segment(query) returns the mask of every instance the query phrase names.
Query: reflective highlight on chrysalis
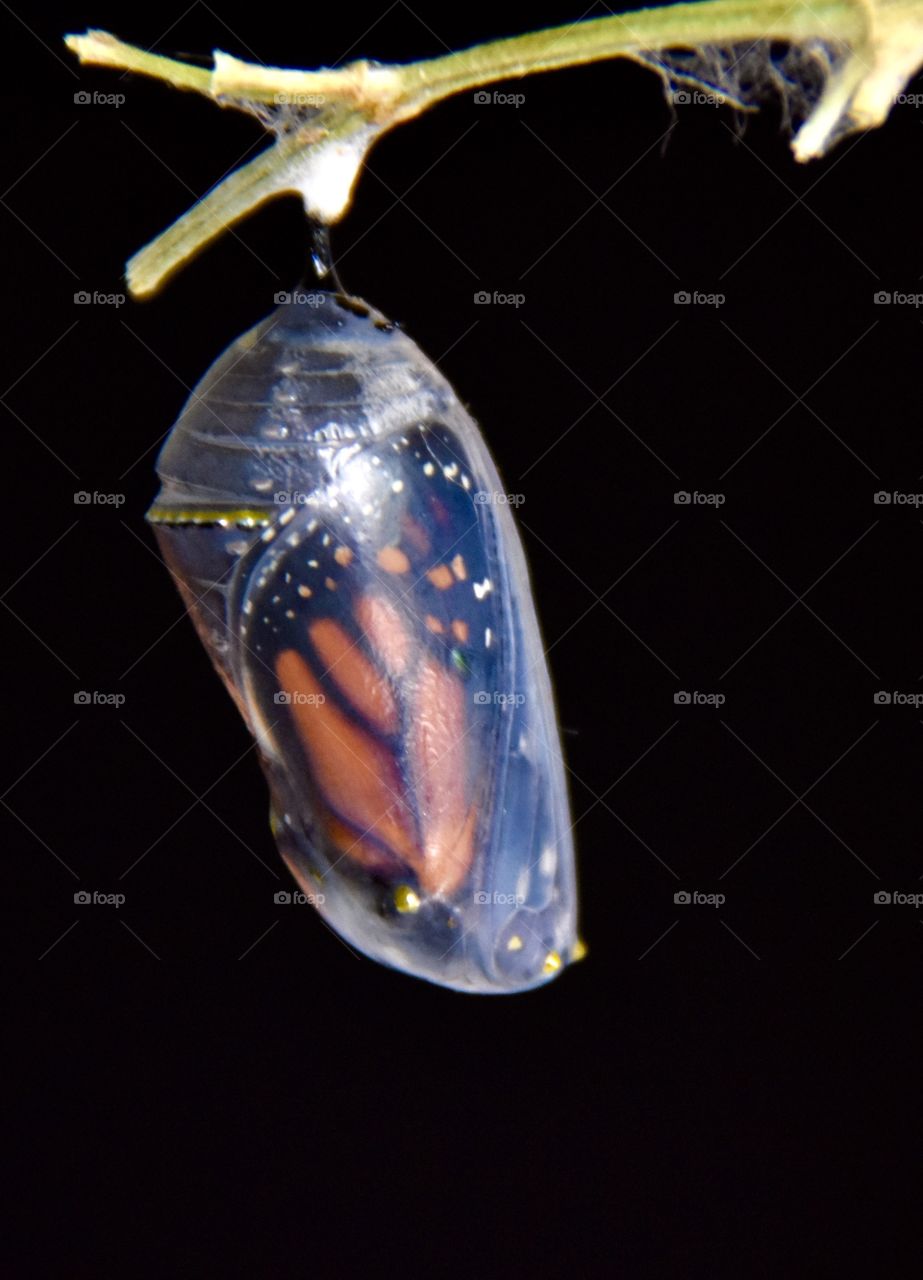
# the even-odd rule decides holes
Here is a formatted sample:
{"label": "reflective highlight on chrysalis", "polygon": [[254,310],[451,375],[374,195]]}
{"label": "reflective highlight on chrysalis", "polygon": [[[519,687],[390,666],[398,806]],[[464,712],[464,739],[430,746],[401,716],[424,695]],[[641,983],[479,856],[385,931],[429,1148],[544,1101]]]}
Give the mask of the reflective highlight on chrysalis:
{"label": "reflective highlight on chrysalis", "polygon": [[567,794],[552,697],[523,551],[500,481],[478,429],[441,374],[406,335],[358,299],[318,291],[297,296],[229,347],[193,392],[163,450],[157,467],[163,485],[149,517],[196,628],[257,742],[272,798],[273,830],[284,860],[331,926],[354,947],[395,968],[464,992],[509,993],[541,985],[582,953],[576,934],[576,884]]}

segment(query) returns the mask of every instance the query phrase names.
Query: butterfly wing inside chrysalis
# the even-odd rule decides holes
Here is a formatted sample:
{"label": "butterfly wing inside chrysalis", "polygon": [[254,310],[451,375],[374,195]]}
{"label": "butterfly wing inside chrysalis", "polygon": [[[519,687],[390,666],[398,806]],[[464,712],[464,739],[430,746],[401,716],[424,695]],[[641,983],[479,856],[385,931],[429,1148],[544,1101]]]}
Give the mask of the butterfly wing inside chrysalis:
{"label": "butterfly wing inside chrysalis", "polygon": [[[496,472],[475,425],[425,357],[400,334],[387,359],[415,359],[425,378],[440,386],[441,402],[424,414],[396,414],[400,397],[369,398],[363,410],[386,421],[331,450],[304,490],[285,489],[265,525],[240,540],[209,607],[228,621],[211,652],[256,738],[272,795],[275,837],[292,872],[329,922],[351,945],[394,967],[460,990],[508,993],[546,981],[576,953],[576,891],[566,791],[551,692],[521,545]],[[170,563],[187,592],[209,587],[219,576],[215,566],[194,581],[175,544]]]}

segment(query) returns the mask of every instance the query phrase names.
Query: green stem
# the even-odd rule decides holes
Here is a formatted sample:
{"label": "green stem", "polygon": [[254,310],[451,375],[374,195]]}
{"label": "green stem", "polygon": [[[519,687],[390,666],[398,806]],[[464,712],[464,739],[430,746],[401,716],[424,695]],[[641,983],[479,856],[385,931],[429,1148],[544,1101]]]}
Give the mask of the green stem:
{"label": "green stem", "polygon": [[212,71],[197,67],[146,51],[125,43],[106,32],[91,30],[81,36],[69,35],[64,38],[65,45],[83,62],[107,66],[150,76],[164,81],[178,88],[193,90],[211,96]]}

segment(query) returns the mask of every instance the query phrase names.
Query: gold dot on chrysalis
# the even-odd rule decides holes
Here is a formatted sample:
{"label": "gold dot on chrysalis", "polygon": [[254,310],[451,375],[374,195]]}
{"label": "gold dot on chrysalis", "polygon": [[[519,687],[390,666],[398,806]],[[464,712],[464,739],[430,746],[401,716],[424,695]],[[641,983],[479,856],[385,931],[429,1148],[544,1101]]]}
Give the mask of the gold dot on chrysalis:
{"label": "gold dot on chrysalis", "polygon": [[511,952],[517,952],[523,948],[523,943],[522,938],[518,935],[512,935],[507,942],[507,950]]}
{"label": "gold dot on chrysalis", "polygon": [[421,900],[417,893],[408,885],[398,885],[394,891],[394,901],[397,911],[403,914],[415,913],[420,909]]}
{"label": "gold dot on chrysalis", "polygon": [[577,939],[572,952],[572,961],[577,962],[585,958],[587,954],[588,949],[585,943],[582,939]]}
{"label": "gold dot on chrysalis", "polygon": [[550,951],[546,956],[543,965],[543,971],[546,975],[550,975],[559,971],[562,966],[562,961],[560,955],[555,951]]}

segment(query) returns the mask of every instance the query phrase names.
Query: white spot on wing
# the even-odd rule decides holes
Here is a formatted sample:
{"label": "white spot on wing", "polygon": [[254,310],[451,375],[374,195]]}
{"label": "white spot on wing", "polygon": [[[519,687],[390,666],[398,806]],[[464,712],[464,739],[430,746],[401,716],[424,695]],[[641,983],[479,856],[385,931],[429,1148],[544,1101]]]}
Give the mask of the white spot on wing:
{"label": "white spot on wing", "polygon": [[540,875],[550,879],[554,874],[557,866],[557,852],[553,844],[545,847],[542,851],[539,862]]}
{"label": "white spot on wing", "polygon": [[523,869],[518,878],[516,884],[516,896],[521,900],[528,900],[531,877],[531,871],[528,867]]}

